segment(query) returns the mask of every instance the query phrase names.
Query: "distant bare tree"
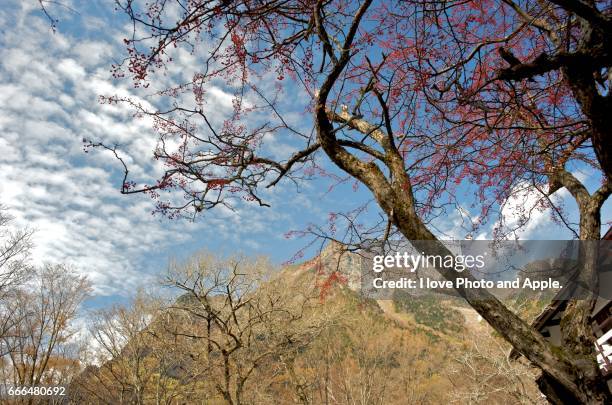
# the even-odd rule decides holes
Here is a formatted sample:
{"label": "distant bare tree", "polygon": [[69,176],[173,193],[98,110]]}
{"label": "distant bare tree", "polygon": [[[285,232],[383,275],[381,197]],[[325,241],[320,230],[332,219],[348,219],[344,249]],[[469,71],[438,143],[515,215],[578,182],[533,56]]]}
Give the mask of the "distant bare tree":
{"label": "distant bare tree", "polygon": [[[266,402],[266,381],[270,382],[276,373],[274,364],[279,365],[283,357],[290,357],[292,353],[308,345],[322,329],[325,320],[311,309],[319,303],[318,294],[313,285],[300,285],[299,281],[285,277],[272,277],[272,268],[267,260],[235,257],[226,260],[216,258],[209,254],[200,254],[185,265],[173,266],[167,282],[185,293],[174,305],[174,309],[183,312],[191,322],[181,321],[173,333],[202,342],[205,349],[204,360],[206,378],[211,384],[210,390],[218,394],[217,398],[229,404],[240,404],[253,401]],[[256,387],[251,383],[257,379]]]}
{"label": "distant bare tree", "polygon": [[512,399],[514,404],[541,404],[548,403],[533,382],[538,374],[535,369],[528,367],[520,362],[511,361],[507,356],[509,347],[506,343],[491,335],[491,330],[487,328],[471,331],[474,333],[472,341],[466,343],[465,350],[453,355],[454,359],[447,370],[448,376],[453,383],[452,396],[457,403],[466,404],[482,403],[487,402],[498,403]]}
{"label": "distant bare tree", "polygon": [[161,404],[203,402],[236,404],[249,403],[267,403],[275,399],[270,386],[285,378],[286,364],[317,337],[326,323],[327,316],[315,310],[320,304],[318,291],[312,278],[289,273],[276,273],[266,259],[237,257],[223,259],[202,252],[183,264],[173,264],[164,285],[176,288],[181,295],[170,305],[164,305],[162,300],[141,293],[128,305],[97,311],[91,328],[98,357],[71,385],[72,401],[101,404]]}
{"label": "distant bare tree", "polygon": [[0,205],[0,301],[15,286],[24,282],[31,268],[28,263],[30,253],[32,246],[31,238],[33,233],[32,229],[12,229],[11,224],[14,218],[9,215],[5,206]]}
{"label": "distant bare tree", "polygon": [[[171,404],[179,394],[184,399],[189,397],[192,383],[199,375],[183,373],[182,378],[176,378],[188,360],[185,343],[166,332],[169,322],[177,321],[171,317],[165,317],[164,308],[160,299],[139,291],[128,305],[117,305],[97,311],[93,316],[91,331],[95,345],[95,362],[99,366],[90,366],[71,386],[71,397],[76,402],[111,404],[142,404],[146,403]],[[194,353],[198,348],[190,347]]]}
{"label": "distant bare tree", "polygon": [[[78,276],[73,270],[62,265],[49,265],[37,270],[28,285],[17,289],[8,298],[5,303],[14,321],[1,339],[3,346],[7,351],[1,357],[0,382],[6,386],[66,385],[72,376],[79,372],[79,361],[78,344],[74,339],[77,331],[73,324],[82,303],[90,293],[90,284],[85,277]],[[33,397],[24,399],[31,402]]]}
{"label": "distant bare tree", "polygon": [[19,320],[16,313],[14,313],[15,308],[8,304],[15,295],[18,287],[27,281],[32,272],[32,269],[29,263],[29,258],[32,245],[31,239],[33,231],[27,228],[21,229],[13,229],[12,225],[13,217],[9,215],[5,206],[0,205],[0,356],[7,354],[8,349],[2,339],[15,324]]}

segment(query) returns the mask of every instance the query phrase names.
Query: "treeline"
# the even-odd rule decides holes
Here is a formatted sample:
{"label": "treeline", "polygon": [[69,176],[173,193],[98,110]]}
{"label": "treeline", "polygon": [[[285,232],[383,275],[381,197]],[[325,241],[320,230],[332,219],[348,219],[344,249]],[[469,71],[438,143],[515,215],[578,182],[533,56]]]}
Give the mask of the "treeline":
{"label": "treeline", "polygon": [[[364,299],[340,283],[328,286],[329,272],[315,264],[291,267],[279,272],[264,259],[240,257],[221,259],[209,253],[200,253],[185,263],[172,265],[162,284],[178,291],[180,296],[170,302],[140,292],[128,306],[118,306],[97,312],[91,330],[100,358],[72,382],[70,398],[77,403],[120,403],[293,404],[368,404],[443,403],[453,401],[463,403],[495,402],[534,403],[540,399],[530,370],[521,365],[509,362],[506,356],[508,347],[495,339],[484,327],[475,343],[455,334],[432,333],[431,328],[410,322],[402,324],[387,317],[376,301]],[[329,289],[323,300],[320,291],[323,285]]]}
{"label": "treeline", "polygon": [[[12,280],[2,286],[2,350],[1,375],[4,388],[19,386],[67,386],[65,397],[10,396],[9,403],[144,404],[260,404],[275,403],[328,404],[483,403],[533,403],[540,400],[530,369],[507,360],[507,346],[494,338],[486,327],[468,333],[455,311],[450,327],[443,330],[417,322],[409,311],[402,314],[406,319],[391,319],[376,301],[364,299],[338,282],[329,285],[330,275],[313,261],[278,271],[264,258],[240,257],[221,258],[203,252],[184,262],[171,265],[161,284],[173,293],[171,299],[140,291],[127,304],[113,306],[85,314],[78,310],[90,291],[89,282],[64,266],[31,267],[28,263],[30,231],[4,232],[6,261],[2,262],[3,280]],[[423,301],[423,305],[434,305],[441,312],[440,302]],[[85,318],[86,326],[75,326]],[[324,299],[321,293],[321,286],[326,288]]]}

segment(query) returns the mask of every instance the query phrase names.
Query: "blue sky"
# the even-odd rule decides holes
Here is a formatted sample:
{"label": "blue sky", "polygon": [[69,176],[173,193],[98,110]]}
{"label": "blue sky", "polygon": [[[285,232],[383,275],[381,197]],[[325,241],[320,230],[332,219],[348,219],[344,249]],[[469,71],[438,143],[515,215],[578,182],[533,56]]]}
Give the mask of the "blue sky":
{"label": "blue sky", "polygon": [[[102,105],[98,101],[99,95],[126,94],[146,100],[146,91],[132,89],[128,80],[119,83],[111,78],[110,67],[124,52],[122,41],[129,31],[124,17],[113,12],[113,1],[62,2],[76,11],[54,6],[49,9],[60,20],[55,34],[34,0],[5,1],[0,13],[1,38],[0,42],[0,202],[10,207],[18,225],[35,228],[35,262],[68,262],[91,279],[95,288],[94,306],[129,295],[138,286],[152,284],[171,258],[183,258],[202,248],[224,253],[241,252],[269,255],[276,264],[287,261],[307,242],[302,239],[285,239],[287,231],[304,229],[309,223],[325,225],[329,212],[354,208],[371,198],[362,186],[355,192],[350,181],[329,192],[330,179],[322,179],[303,184],[298,193],[290,183],[282,184],[266,194],[273,208],[262,208],[244,203],[236,207],[236,211],[216,210],[193,222],[166,219],[151,215],[153,204],[145,195],[122,196],[119,192],[120,180],[117,162],[104,153],[83,153],[83,137],[120,142],[129,152],[126,156],[135,169],[135,173],[145,179],[157,170],[150,158],[155,142],[147,123],[133,118],[128,109]],[[521,236],[527,238],[568,238],[570,234],[550,222],[547,214],[539,212]],[[462,238],[459,216],[452,215],[438,220],[436,227],[448,237]],[[229,94],[220,87],[210,93],[214,99],[209,103],[221,117],[231,106]],[[292,146],[272,138],[267,145],[273,153],[290,150]],[[603,215],[604,221],[612,218],[609,201]],[[576,173],[593,186],[597,179],[588,180],[588,173]],[[194,63],[193,56],[183,55],[182,64]],[[368,215],[373,218],[377,212],[373,208]],[[488,234],[485,228],[479,236],[485,238]],[[517,200],[512,204],[525,204]]]}

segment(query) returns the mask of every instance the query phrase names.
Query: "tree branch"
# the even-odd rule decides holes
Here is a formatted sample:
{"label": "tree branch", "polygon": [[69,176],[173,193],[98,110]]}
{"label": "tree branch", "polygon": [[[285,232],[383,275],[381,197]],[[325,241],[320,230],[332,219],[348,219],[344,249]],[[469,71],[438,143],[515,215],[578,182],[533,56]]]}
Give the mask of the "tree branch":
{"label": "tree branch", "polygon": [[609,32],[612,31],[612,22],[607,18],[598,10],[594,7],[580,0],[547,0],[550,2],[562,7],[566,10],[575,14],[587,21]]}

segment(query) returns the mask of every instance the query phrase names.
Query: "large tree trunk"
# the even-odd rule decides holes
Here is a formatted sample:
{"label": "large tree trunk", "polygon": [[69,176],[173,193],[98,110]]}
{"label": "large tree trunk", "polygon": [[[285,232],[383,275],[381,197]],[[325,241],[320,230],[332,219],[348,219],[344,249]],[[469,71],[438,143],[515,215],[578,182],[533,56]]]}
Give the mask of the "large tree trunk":
{"label": "large tree trunk", "polygon": [[[598,290],[587,289],[575,292],[579,297],[568,302],[560,324],[561,330],[562,348],[573,356],[577,369],[577,376],[580,380],[582,388],[589,396],[593,403],[605,402],[610,393],[600,372],[596,361],[595,344],[595,338],[591,324],[591,316],[598,294]],[[595,197],[589,195],[584,188],[581,193],[575,195],[579,206],[580,218],[580,240],[583,241],[580,247],[580,272],[577,279],[579,285],[597,287],[599,283],[598,276],[598,246],[601,230],[600,207]],[[542,391],[552,403],[573,403],[571,402],[556,402],[555,396],[549,396],[550,390],[556,390],[562,399],[566,397],[562,389],[558,387],[552,382],[546,381],[545,386],[548,392]],[[549,380],[544,374],[540,379]],[[541,381],[537,381],[542,389]]]}
{"label": "large tree trunk", "polygon": [[[597,370],[593,361],[585,362],[578,359],[563,350],[553,349],[540,333],[528,325],[496,298],[484,290],[458,289],[458,291],[479,314],[498,332],[521,353],[548,376],[548,387],[557,391],[560,397],[571,398],[571,403],[606,403],[610,398],[607,388],[599,383],[600,378],[596,374]],[[414,243],[416,247],[427,254],[444,256],[452,253],[441,243],[431,243],[438,241],[416,215],[410,184],[404,170],[399,174],[394,170],[394,186],[391,191],[379,180],[382,175],[373,164],[355,168],[351,167],[354,160],[336,151],[331,155],[352,169],[350,173],[361,179],[366,179],[379,204],[406,238]],[[439,270],[445,278],[456,283],[459,274],[452,270]]]}
{"label": "large tree trunk", "polygon": [[609,95],[603,96],[598,93],[597,86],[593,76],[593,70],[586,66],[571,66],[562,70],[570,86],[574,97],[578,102],[582,111],[588,119],[591,127],[591,141],[598,161],[604,174],[607,176],[608,180],[612,181],[612,141],[610,134],[612,123],[612,117],[609,112],[612,111],[612,97]]}
{"label": "large tree trunk", "polygon": [[[601,65],[592,66],[586,59],[580,63],[576,62],[565,66],[560,70],[569,84],[575,99],[577,100],[584,115],[588,118],[591,129],[591,139],[594,150],[603,172],[610,182],[612,180],[612,142],[610,135],[612,120],[610,113],[612,109],[612,97],[610,93],[603,95],[599,92],[594,74],[600,75],[602,69]],[[605,55],[609,64],[612,58],[612,34],[609,30],[609,24],[605,26],[597,26],[583,18],[578,18],[580,25],[580,40],[577,51],[582,52],[586,55]],[[596,9],[595,2],[591,0],[585,0],[588,5]],[[612,84],[609,79],[608,87]]]}
{"label": "large tree trunk", "polygon": [[550,403],[554,405],[566,405],[580,403],[580,400],[574,396],[571,392],[567,391],[564,386],[560,385],[552,378],[545,373],[543,373],[536,381],[537,384],[540,390]]}
{"label": "large tree trunk", "polygon": [[[558,398],[569,398],[567,403],[604,404],[612,402],[611,395],[598,373],[589,338],[585,339],[584,325],[588,325],[588,314],[584,304],[576,305],[576,309],[581,315],[571,329],[584,331],[574,334],[579,355],[561,348],[553,348],[540,333],[521,319],[496,298],[485,290],[467,289],[456,289],[480,315],[517,350],[545,373],[546,381],[540,386],[554,398],[551,392],[556,392]],[[426,254],[444,256],[451,253],[427,228],[417,215],[410,180],[404,169],[404,161],[393,145],[380,134],[371,134],[387,150],[386,163],[392,173],[390,182],[376,164],[363,162],[350,153],[337,143],[328,116],[343,119],[326,111],[324,101],[317,106],[316,113],[317,130],[322,147],[334,163],[351,175],[363,182],[373,193],[379,205],[405,237]],[[459,274],[451,269],[438,269],[443,277],[456,283]],[[359,130],[368,131],[367,125],[352,121],[352,127]],[[327,89],[322,86],[322,92]]]}

